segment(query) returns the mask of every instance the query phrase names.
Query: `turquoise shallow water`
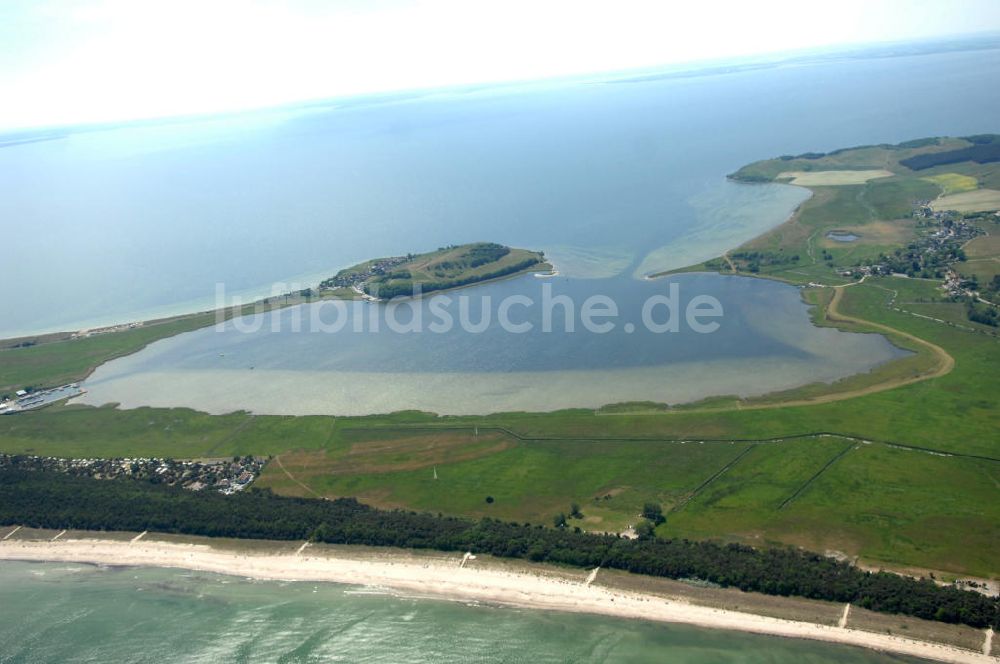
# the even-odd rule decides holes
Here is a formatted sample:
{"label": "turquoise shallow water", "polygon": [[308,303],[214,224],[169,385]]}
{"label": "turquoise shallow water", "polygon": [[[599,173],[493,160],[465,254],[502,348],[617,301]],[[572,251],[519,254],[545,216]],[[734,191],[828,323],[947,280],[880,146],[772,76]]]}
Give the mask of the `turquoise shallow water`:
{"label": "turquoise shallow water", "polygon": [[600,663],[646,662],[780,664],[886,663],[915,661],[844,646],[592,616],[520,610],[400,596],[372,589],[326,584],[266,582],[177,570],[141,568],[106,568],[84,565],[2,562],[0,574],[0,663],[80,662],[361,662]]}

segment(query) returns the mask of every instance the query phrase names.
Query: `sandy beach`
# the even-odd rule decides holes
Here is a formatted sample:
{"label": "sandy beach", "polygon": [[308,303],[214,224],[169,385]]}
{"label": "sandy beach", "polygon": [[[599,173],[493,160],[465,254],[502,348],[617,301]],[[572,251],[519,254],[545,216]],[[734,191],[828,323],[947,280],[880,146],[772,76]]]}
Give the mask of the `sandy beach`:
{"label": "sandy beach", "polygon": [[319,581],[383,587],[446,599],[483,602],[534,609],[577,612],[672,623],[838,643],[947,662],[999,663],[1000,658],[954,647],[854,629],[787,620],[708,607],[651,595],[613,590],[594,583],[594,573],[581,582],[540,571],[505,570],[465,565],[466,557],[455,558],[381,555],[377,556],[353,555],[341,549],[321,551],[302,545],[293,553],[263,553],[226,550],[203,544],[185,544],[137,539],[130,541],[61,538],[55,541],[0,540],[0,560],[49,561],[178,568],[273,580]]}

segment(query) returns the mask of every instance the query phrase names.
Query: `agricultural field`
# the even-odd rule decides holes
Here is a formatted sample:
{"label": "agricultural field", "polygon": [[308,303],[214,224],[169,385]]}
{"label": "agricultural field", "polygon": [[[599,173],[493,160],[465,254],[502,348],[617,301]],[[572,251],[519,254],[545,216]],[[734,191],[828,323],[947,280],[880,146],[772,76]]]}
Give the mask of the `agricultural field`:
{"label": "agricultural field", "polygon": [[947,195],[976,190],[979,185],[977,179],[973,177],[956,173],[944,173],[936,175],[929,176],[924,179],[938,185],[942,190],[942,195]]}
{"label": "agricultural field", "polygon": [[893,172],[883,169],[875,170],[840,170],[818,171],[792,171],[779,173],[776,179],[781,180],[788,180],[789,184],[806,187],[819,186],[840,186],[864,184],[870,180],[893,176]]}
{"label": "agricultural field", "polygon": [[936,210],[953,210],[959,212],[976,212],[991,211],[1000,209],[1000,191],[992,189],[978,189],[959,193],[949,194],[935,200],[931,203],[931,207]]}
{"label": "agricultural field", "polygon": [[964,276],[974,276],[982,284],[990,283],[994,277],[1000,273],[1000,235],[993,235],[989,236],[982,236],[974,239],[965,246],[967,260],[958,267],[958,272]]}

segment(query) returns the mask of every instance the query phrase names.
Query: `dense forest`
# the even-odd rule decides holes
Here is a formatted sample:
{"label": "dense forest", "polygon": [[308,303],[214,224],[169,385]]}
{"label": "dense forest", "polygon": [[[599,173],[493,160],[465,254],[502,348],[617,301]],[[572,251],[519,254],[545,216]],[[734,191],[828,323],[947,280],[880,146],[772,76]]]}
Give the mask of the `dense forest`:
{"label": "dense forest", "polygon": [[459,257],[449,261],[441,261],[435,264],[435,267],[439,267],[444,270],[465,269],[474,268],[497,261],[510,253],[510,248],[497,243],[479,243],[472,245]]}
{"label": "dense forest", "polygon": [[[456,288],[513,274],[529,268],[534,265],[541,263],[540,259],[533,257],[489,272],[471,275],[464,277],[447,279],[439,282],[424,282],[420,284],[421,292],[425,294],[435,291]],[[410,280],[402,280],[398,281],[390,281],[383,283],[373,282],[365,284],[364,288],[365,292],[381,299],[391,299],[395,297],[409,297],[414,295],[414,283]]]}
{"label": "dense forest", "polygon": [[775,595],[790,595],[854,603],[867,609],[980,627],[1000,624],[1000,601],[976,593],[887,573],[871,573],[820,555],[793,549],[757,549],[741,545],[654,538],[637,540],[486,519],[478,522],[432,514],[375,509],[348,498],[329,500],[282,497],[265,490],[251,490],[229,496],[124,480],[101,481],[45,471],[30,471],[0,468],[0,524],[49,528],[148,531],[243,538],[296,540],[465,551],[584,567],[600,566],[671,578],[699,579],[726,586]]}
{"label": "dense forest", "polygon": [[901,164],[913,170],[922,170],[936,166],[971,161],[982,164],[1000,161],[1000,136],[996,135],[987,134],[965,137],[965,139],[973,143],[970,147],[941,152],[921,154],[900,161]]}

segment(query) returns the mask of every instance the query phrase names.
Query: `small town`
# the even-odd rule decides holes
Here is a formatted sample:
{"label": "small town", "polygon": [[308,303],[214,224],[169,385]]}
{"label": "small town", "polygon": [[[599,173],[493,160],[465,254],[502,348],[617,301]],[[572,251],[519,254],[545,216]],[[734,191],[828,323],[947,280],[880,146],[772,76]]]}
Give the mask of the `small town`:
{"label": "small town", "polygon": [[894,276],[947,279],[951,264],[966,259],[962,245],[984,233],[981,229],[967,222],[961,214],[949,211],[936,211],[931,208],[929,201],[920,201],[914,206],[913,217],[918,220],[918,226],[936,228],[922,234],[905,248],[896,249],[891,255],[881,254],[874,262],[863,264],[841,271],[840,275],[858,278],[866,276]]}
{"label": "small town", "polygon": [[180,461],[166,458],[116,458],[112,459],[92,458],[75,459],[45,456],[0,454],[0,468],[54,472],[95,479],[117,479],[124,478],[181,487],[194,491],[213,489],[227,495],[246,489],[259,476],[267,460],[259,457],[248,456],[225,459]]}

